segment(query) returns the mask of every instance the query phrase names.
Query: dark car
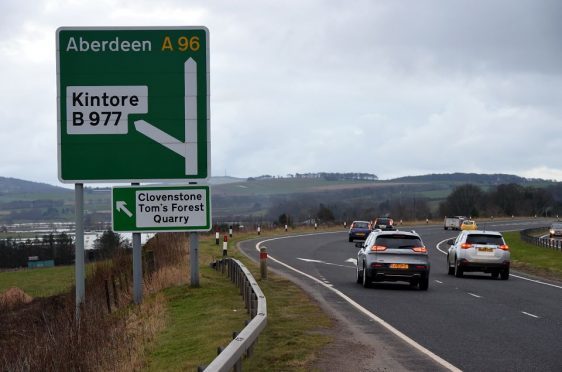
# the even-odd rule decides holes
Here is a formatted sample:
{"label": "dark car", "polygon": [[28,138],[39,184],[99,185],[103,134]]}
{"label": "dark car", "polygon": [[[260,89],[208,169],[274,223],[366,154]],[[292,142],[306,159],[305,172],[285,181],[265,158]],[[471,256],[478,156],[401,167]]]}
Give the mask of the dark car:
{"label": "dark car", "polygon": [[353,242],[356,239],[365,240],[371,231],[370,227],[370,223],[367,221],[355,221],[350,225],[349,234],[349,242]]}
{"label": "dark car", "polygon": [[356,243],[357,247],[361,248],[358,253],[357,260],[356,281],[365,287],[369,287],[373,282],[394,281],[406,281],[412,286],[418,286],[422,290],[428,290],[430,267],[427,249],[418,234],[414,232],[398,231],[382,231],[374,230],[364,243]]}
{"label": "dark car", "polygon": [[380,218],[376,218],[372,224],[372,228],[374,229],[387,230],[395,230],[394,226],[394,222],[392,218],[386,217],[378,217]]}

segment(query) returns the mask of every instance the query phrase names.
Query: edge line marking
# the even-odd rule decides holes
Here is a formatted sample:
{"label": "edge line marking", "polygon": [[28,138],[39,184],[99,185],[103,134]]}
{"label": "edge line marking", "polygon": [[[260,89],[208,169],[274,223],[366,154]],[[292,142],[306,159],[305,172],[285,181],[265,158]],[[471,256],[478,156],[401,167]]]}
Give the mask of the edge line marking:
{"label": "edge line marking", "polygon": [[[329,286],[320,280],[289,265],[275,258],[268,254],[268,258],[281,265],[310,279],[332,291],[350,304],[362,313],[388,330],[396,336],[423,354],[424,354],[442,366],[452,371],[461,371],[461,370],[421,345],[385,321],[369,311],[339,290],[332,286]],[[258,252],[261,244],[266,242],[283,239],[324,234],[332,234],[335,232],[328,232],[330,233],[311,234],[307,234],[274,238],[268,239],[259,242],[254,246]]]}

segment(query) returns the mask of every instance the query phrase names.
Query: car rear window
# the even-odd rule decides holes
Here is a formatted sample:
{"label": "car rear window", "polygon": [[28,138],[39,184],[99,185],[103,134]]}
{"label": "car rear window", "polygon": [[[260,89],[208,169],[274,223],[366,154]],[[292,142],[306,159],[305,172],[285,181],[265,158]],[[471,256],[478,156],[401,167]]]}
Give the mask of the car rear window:
{"label": "car rear window", "polygon": [[353,228],[360,228],[367,229],[369,228],[369,224],[365,222],[356,222],[353,224]]}
{"label": "car rear window", "polygon": [[497,235],[483,234],[469,234],[467,237],[466,243],[473,244],[485,244],[498,245],[502,245],[505,243],[504,242],[502,237]]}
{"label": "car rear window", "polygon": [[383,235],[385,236],[380,236],[376,238],[375,245],[384,246],[388,248],[399,248],[410,249],[414,247],[419,247],[423,245],[420,238],[415,236],[403,235]]}
{"label": "car rear window", "polygon": [[392,223],[391,220],[392,219],[377,219],[376,224],[381,224],[388,225]]}

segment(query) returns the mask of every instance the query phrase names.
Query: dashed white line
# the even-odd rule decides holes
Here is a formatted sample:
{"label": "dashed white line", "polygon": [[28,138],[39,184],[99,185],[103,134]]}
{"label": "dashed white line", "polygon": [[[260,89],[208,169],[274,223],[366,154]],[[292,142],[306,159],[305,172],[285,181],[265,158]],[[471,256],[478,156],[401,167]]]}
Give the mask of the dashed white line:
{"label": "dashed white line", "polygon": [[478,295],[473,293],[467,292],[470,296],[472,296],[476,298],[482,298],[482,296]]}
{"label": "dashed white line", "polygon": [[443,282],[438,280],[436,280],[434,281],[440,284],[443,284]]}
{"label": "dashed white line", "polygon": [[[461,371],[461,370],[413,340],[392,326],[381,318],[372,313],[349,297],[331,285],[327,285],[315,277],[299,270],[269,255],[267,258],[322,285],[326,286],[327,288],[335,293],[373,321],[378,323],[411,346],[432,359],[444,367],[451,371]],[[299,235],[274,238],[261,241],[256,244],[256,250],[260,251],[260,244],[270,241],[311,235],[313,234],[307,234],[305,235]]]}
{"label": "dashed white line", "polygon": [[539,316],[523,311],[521,311],[522,314],[538,319],[540,318]]}

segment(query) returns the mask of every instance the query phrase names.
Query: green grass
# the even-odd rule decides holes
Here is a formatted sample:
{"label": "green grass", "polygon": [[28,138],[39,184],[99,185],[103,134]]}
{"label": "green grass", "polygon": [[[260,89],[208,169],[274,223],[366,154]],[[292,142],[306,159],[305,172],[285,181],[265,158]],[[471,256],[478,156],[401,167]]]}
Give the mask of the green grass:
{"label": "green grass", "polygon": [[152,351],[147,359],[146,371],[173,371],[196,370],[198,365],[207,364],[215,358],[217,346],[225,346],[230,342],[233,331],[240,331],[244,326],[244,320],[248,318],[242,299],[233,284],[220,274],[207,268],[202,269],[200,279],[201,288],[191,288],[184,286],[166,289],[164,292],[168,300],[168,325],[164,332],[160,334],[155,344],[151,346]]}
{"label": "green grass", "polygon": [[[170,371],[193,370],[199,365],[210,363],[215,358],[217,346],[225,346],[230,342],[233,331],[240,331],[244,326],[243,321],[249,318],[238,290],[225,276],[209,268],[209,263],[221,254],[222,244],[217,247],[213,236],[205,237],[201,235],[200,246],[200,263],[201,287],[196,289],[181,287],[165,290],[169,308],[166,329],[158,338],[146,360],[148,370],[166,370]],[[252,357],[243,362],[243,370],[305,371],[310,370],[307,366],[323,346],[330,342],[331,338],[322,332],[331,325],[331,320],[322,311],[303,291],[287,280],[274,275],[270,272],[267,280],[260,280],[259,269],[255,264],[233,248],[237,242],[257,236],[247,233],[242,235],[235,234],[229,241],[229,254],[242,261],[253,274],[266,297],[268,313],[267,327],[260,336]]]}
{"label": "green grass", "polygon": [[33,297],[46,297],[68,291],[74,284],[74,266],[59,266],[51,268],[31,269],[24,269],[16,271],[8,271],[0,272],[0,293],[11,287],[17,287],[21,289],[27,294]]}
{"label": "green grass", "polygon": [[533,273],[540,275],[545,275],[562,280],[562,252],[553,250],[549,248],[541,247],[525,242],[520,239],[520,233],[518,232],[507,232],[503,233],[505,239],[510,248],[511,254],[512,266]]}

